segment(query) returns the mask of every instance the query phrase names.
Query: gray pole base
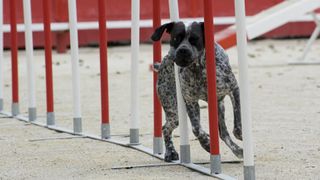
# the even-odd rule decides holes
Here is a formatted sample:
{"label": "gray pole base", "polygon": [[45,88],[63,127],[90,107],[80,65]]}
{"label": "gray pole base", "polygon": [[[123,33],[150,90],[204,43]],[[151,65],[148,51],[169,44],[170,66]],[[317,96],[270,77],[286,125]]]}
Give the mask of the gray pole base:
{"label": "gray pole base", "polygon": [[221,159],[220,155],[210,155],[210,164],[211,174],[220,174],[221,172]]}
{"label": "gray pole base", "polygon": [[131,145],[135,145],[139,144],[139,129],[130,129],[130,143]]}
{"label": "gray pole base", "polygon": [[183,163],[189,163],[191,162],[190,149],[190,145],[180,145],[180,162]]}
{"label": "gray pole base", "polygon": [[244,179],[247,180],[255,180],[255,166],[244,166]]}
{"label": "gray pole base", "polygon": [[19,113],[19,103],[12,103],[12,116],[17,116]]}
{"label": "gray pole base", "polygon": [[36,108],[35,107],[31,107],[28,109],[28,113],[29,121],[35,121],[37,117]]}
{"label": "gray pole base", "polygon": [[0,111],[3,111],[3,99],[1,97],[0,102]]}
{"label": "gray pole base", "polygon": [[77,118],[73,118],[73,126],[74,132],[75,134],[79,134],[82,133],[82,121],[81,117]]}
{"label": "gray pole base", "polygon": [[53,125],[55,125],[55,116],[54,112],[47,112],[47,124],[48,126]]}
{"label": "gray pole base", "polygon": [[101,137],[102,139],[106,139],[110,138],[110,124],[101,124]]}
{"label": "gray pole base", "polygon": [[154,137],[153,140],[153,153],[156,154],[163,154],[163,141],[162,137]]}

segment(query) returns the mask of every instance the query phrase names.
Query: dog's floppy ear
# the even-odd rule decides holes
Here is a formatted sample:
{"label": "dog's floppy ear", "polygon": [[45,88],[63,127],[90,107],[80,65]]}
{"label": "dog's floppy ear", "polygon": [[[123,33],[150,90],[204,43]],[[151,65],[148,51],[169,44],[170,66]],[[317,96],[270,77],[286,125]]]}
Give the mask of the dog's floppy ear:
{"label": "dog's floppy ear", "polygon": [[204,26],[204,22],[201,22],[199,23],[202,31],[203,38],[203,42],[205,45],[205,33]]}
{"label": "dog's floppy ear", "polygon": [[165,30],[166,30],[166,32],[170,34],[172,29],[174,25],[174,22],[170,22],[172,23],[168,23],[164,24],[155,30],[155,31],[151,37],[152,40],[155,41],[159,41],[161,38]]}

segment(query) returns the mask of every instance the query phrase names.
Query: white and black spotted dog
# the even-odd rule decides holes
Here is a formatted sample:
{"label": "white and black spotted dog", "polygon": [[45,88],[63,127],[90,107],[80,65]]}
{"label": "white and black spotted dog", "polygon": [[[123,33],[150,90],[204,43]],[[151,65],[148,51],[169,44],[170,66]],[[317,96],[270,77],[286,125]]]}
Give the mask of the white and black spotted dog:
{"label": "white and black spotted dog", "polygon": [[[172,132],[178,125],[177,99],[176,94],[174,72],[174,62],[179,66],[179,76],[183,98],[186,104],[187,112],[191,121],[193,133],[198,139],[201,145],[206,151],[210,152],[210,146],[209,135],[202,128],[200,122],[200,108],[198,102],[200,100],[207,101],[207,88],[206,65],[204,43],[204,24],[200,22],[193,22],[187,25],[182,22],[172,22],[163,25],[156,29],[151,38],[154,42],[160,40],[165,31],[170,34],[170,49],[168,53],[160,64],[156,64],[154,68],[158,70],[157,93],[165,112],[166,122],[162,129],[166,148],[165,157],[165,161],[179,160],[179,156],[174,147],[172,140]],[[235,143],[231,139],[226,127],[224,114],[225,110],[224,103],[224,96],[229,95],[233,105],[234,121],[233,135],[238,139],[242,141],[239,89],[236,79],[231,69],[227,55],[221,46],[215,43],[216,69],[216,76],[218,101],[219,133],[220,137],[238,158],[243,158],[243,150]]]}

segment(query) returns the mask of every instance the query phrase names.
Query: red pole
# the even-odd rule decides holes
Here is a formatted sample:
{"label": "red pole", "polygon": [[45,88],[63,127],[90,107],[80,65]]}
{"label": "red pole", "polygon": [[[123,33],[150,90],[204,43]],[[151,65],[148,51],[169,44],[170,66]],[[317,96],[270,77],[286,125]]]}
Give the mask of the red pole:
{"label": "red pole", "polygon": [[100,68],[101,76],[100,74],[101,86],[101,99],[102,119],[102,124],[109,124],[109,105],[108,84],[108,73],[107,52],[107,39],[106,18],[106,7],[105,0],[99,0],[99,21],[100,51]]}
{"label": "red pole", "polygon": [[47,113],[51,113],[54,112],[53,84],[52,67],[52,46],[51,27],[51,1],[49,0],[43,0],[43,20],[44,24],[45,44],[45,57],[46,77],[46,89],[47,95],[46,93],[47,103]]}
{"label": "red pole", "polygon": [[216,67],[215,60],[214,37],[213,14],[213,0],[204,0],[204,12],[205,38],[206,60],[206,64],[208,89],[208,100],[209,120],[210,142],[210,151],[211,155],[219,155],[219,142],[218,111],[217,103],[216,88]]}
{"label": "red pole", "polygon": [[12,65],[11,63],[12,69],[12,99],[13,103],[18,103],[19,101],[19,93],[18,74],[18,56],[17,37],[17,31],[16,12],[16,0],[10,0],[10,18],[11,38],[11,59]]}
{"label": "red pole", "polygon": [[[154,110],[154,137],[162,137],[162,130],[161,132],[162,126],[162,110],[160,102],[157,96],[156,90],[157,74],[156,72],[153,72],[153,90]],[[153,28],[154,30],[161,25],[161,13],[160,0],[153,0]],[[153,43],[153,64],[161,62],[161,42],[159,41]]]}

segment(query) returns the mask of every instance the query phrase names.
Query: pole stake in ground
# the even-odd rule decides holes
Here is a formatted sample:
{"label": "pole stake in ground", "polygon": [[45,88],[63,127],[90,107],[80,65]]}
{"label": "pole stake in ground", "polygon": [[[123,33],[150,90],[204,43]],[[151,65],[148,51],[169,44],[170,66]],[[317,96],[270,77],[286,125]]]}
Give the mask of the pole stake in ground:
{"label": "pole stake in ground", "polygon": [[35,72],[34,67],[33,48],[33,44],[32,25],[31,4],[30,0],[23,0],[24,19],[25,27],[26,27],[25,34],[26,55],[27,57],[27,66],[28,96],[28,107],[29,121],[35,121],[37,117],[35,92],[36,94],[35,87]]}
{"label": "pole stake in ground", "polygon": [[108,73],[107,52],[107,39],[106,18],[106,7],[105,0],[99,0],[98,6],[99,12],[99,34],[100,56],[100,69],[101,91],[101,138],[106,139],[106,138],[110,138],[110,134],[109,113],[109,103],[108,82]]}
{"label": "pole stake in ground", "polygon": [[[156,154],[162,154],[163,152],[163,147],[162,128],[162,110],[160,102],[157,96],[156,84],[157,82],[158,77],[157,72],[153,72],[153,87],[154,115],[154,128],[153,149],[153,153]],[[153,0],[153,30],[154,30],[161,25],[161,9],[160,0]],[[161,55],[161,43],[162,42],[158,41],[157,42],[153,42],[153,64],[160,63],[162,58]]]}
{"label": "pole stake in ground", "polygon": [[16,0],[10,0],[10,18],[11,38],[11,58],[12,78],[12,115],[15,116],[19,114],[19,89],[18,70],[18,54],[17,35],[17,31],[16,12]]}
{"label": "pole stake in ground", "polygon": [[248,68],[247,55],[247,41],[245,11],[245,4],[244,0],[236,0],[235,3],[236,22],[237,32],[237,42],[239,73],[240,92],[241,106],[241,114],[242,124],[243,140],[244,162],[244,180],[254,180],[255,177],[254,155],[253,151],[252,128],[250,103],[249,82]]}
{"label": "pole stake in ground", "polygon": [[47,103],[47,125],[55,125],[54,103],[53,92],[53,85],[52,64],[52,47],[51,26],[51,1],[49,0],[43,0],[43,18],[44,24],[45,44],[45,57],[46,77],[46,89],[47,95],[46,93]]}
{"label": "pole stake in ground", "polygon": [[73,103],[73,111],[74,115],[73,120],[74,133],[78,134],[82,132],[82,122],[81,111],[80,90],[80,83],[79,62],[79,54],[78,39],[77,18],[77,11],[76,0],[68,0],[69,21],[70,29],[70,37],[71,55],[72,69],[72,73]]}
{"label": "pole stake in ground", "polygon": [[[175,79],[176,85],[178,113],[179,122],[180,138],[180,162],[183,163],[190,163],[191,161],[190,149],[188,129],[188,121],[186,109],[186,106],[183,99],[181,92],[180,82],[178,73],[179,69],[179,68],[175,63],[174,67],[175,71]],[[176,0],[169,0],[169,4],[170,18],[171,20],[176,22],[179,21],[179,14],[178,1]]]}
{"label": "pole stake in ground", "polygon": [[0,1],[0,111],[3,111],[3,92],[4,88],[3,83],[4,82],[3,79],[4,79],[3,76],[3,68],[4,70],[3,63],[3,1]]}
{"label": "pole stake in ground", "polygon": [[140,34],[139,32],[140,28],[139,23],[140,17],[140,0],[132,0],[131,3],[131,8],[132,6],[131,13],[132,11],[131,18],[132,22],[131,33],[131,108],[130,129],[130,144],[134,145],[139,143],[139,90],[139,82],[138,78],[139,66],[139,46]]}

